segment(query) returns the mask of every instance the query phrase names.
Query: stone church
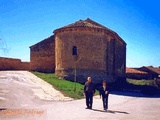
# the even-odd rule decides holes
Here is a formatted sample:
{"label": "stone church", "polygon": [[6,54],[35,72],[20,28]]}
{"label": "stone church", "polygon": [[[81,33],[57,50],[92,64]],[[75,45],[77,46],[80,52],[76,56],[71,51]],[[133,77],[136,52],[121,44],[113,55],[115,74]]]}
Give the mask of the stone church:
{"label": "stone church", "polygon": [[113,82],[119,79],[125,79],[126,67],[126,44],[124,40],[115,32],[108,28],[88,18],[85,20],[80,20],[76,22],[63,27],[57,29],[52,32],[55,34],[46,39],[30,47],[31,69],[35,71],[46,72],[54,72],[57,76],[65,78],[65,79],[74,80],[75,71],[77,77],[76,77],[79,82],[84,83],[84,82],[88,76],[91,76],[96,83],[103,81],[101,80],[105,80]]}

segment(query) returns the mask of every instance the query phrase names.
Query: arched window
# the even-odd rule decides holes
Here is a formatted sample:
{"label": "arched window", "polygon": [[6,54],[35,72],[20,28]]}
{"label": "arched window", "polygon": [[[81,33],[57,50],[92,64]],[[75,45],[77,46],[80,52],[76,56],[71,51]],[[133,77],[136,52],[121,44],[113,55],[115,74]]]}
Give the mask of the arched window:
{"label": "arched window", "polygon": [[77,55],[77,47],[75,46],[73,46],[72,51],[72,55]]}

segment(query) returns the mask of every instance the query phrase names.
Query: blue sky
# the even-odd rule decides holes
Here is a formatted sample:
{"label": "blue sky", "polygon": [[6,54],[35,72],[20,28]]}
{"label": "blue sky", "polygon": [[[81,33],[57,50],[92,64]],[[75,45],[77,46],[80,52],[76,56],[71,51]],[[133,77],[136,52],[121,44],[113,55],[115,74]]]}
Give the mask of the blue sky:
{"label": "blue sky", "polygon": [[53,30],[58,28],[69,24],[79,20],[80,19],[85,20],[83,19],[89,18],[115,31],[126,41],[127,45],[127,67],[135,67],[152,65],[155,66],[160,66],[160,28],[160,17],[159,13],[160,9],[158,0],[94,0],[0,0],[0,37],[4,41],[0,40],[0,48],[1,48],[4,47],[3,42],[5,41],[9,50],[7,54],[6,54],[0,49],[0,56],[18,58],[22,59],[24,61],[30,61],[30,51],[29,46],[30,46],[48,37],[53,34]]}

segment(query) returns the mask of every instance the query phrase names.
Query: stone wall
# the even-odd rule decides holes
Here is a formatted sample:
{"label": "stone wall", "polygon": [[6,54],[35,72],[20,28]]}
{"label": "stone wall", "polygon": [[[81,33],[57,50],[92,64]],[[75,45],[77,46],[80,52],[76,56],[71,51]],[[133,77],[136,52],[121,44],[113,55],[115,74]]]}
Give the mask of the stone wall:
{"label": "stone wall", "polygon": [[28,71],[32,70],[30,68],[30,62],[21,62],[20,69],[18,70],[30,70]]}
{"label": "stone wall", "polygon": [[[56,39],[56,69],[62,68],[66,69],[70,68],[74,68],[74,64],[79,58],[80,60],[77,65],[77,68],[84,69],[93,69],[104,70],[105,68],[105,62],[103,62],[105,58],[105,54],[103,50],[105,46],[105,44],[103,44],[103,36],[100,35],[102,34],[95,34],[94,32],[86,31],[78,32],[80,31],[75,31],[71,32],[70,31],[62,33],[61,33],[57,35],[55,39]],[[74,46],[78,47],[77,48],[78,55],[76,56],[72,55],[72,47]]]}
{"label": "stone wall", "polygon": [[55,49],[54,36],[50,36],[50,37],[30,47],[30,58],[31,66],[31,70],[35,71],[44,72],[54,72],[55,70]]}
{"label": "stone wall", "polygon": [[0,70],[30,70],[30,63],[28,62],[21,62],[21,60],[20,59],[8,58],[0,57]]}
{"label": "stone wall", "polygon": [[115,61],[113,62],[116,64],[113,65],[115,69],[114,68],[115,73],[116,74],[114,74],[116,78],[122,78],[122,79],[126,77],[126,45],[121,42],[117,40],[115,43],[115,50],[114,55],[115,59],[114,57]]}

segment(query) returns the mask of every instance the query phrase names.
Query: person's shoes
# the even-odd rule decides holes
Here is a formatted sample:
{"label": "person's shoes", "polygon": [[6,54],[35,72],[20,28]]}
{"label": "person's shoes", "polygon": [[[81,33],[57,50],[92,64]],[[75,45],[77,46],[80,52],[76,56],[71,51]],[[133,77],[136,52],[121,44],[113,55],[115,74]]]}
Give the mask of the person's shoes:
{"label": "person's shoes", "polygon": [[86,107],[86,109],[89,109],[89,107]]}
{"label": "person's shoes", "polygon": [[89,107],[89,109],[92,109],[92,107]]}
{"label": "person's shoes", "polygon": [[104,108],[105,111],[108,111],[106,110],[108,109]]}

